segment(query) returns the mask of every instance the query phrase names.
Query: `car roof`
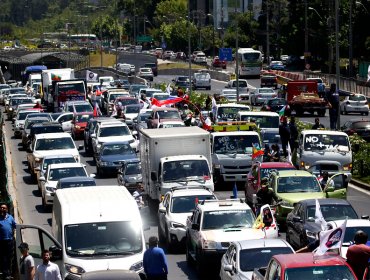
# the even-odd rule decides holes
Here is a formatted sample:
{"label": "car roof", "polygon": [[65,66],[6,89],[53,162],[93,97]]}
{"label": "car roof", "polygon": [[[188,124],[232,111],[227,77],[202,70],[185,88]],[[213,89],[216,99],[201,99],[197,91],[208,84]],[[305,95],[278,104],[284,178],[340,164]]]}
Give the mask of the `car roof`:
{"label": "car roof", "polygon": [[62,183],[77,182],[95,182],[95,179],[91,177],[80,176],[76,176],[74,177],[70,177],[62,178],[59,180],[61,184]]}
{"label": "car roof", "polygon": [[293,254],[295,252],[294,251],[290,244],[285,240],[281,239],[251,239],[253,240],[248,240],[234,241],[233,243],[239,246],[241,250],[246,249],[261,248],[282,247],[286,247],[291,248]]}
{"label": "car roof", "polygon": [[43,162],[46,159],[50,159],[65,158],[73,158],[75,157],[71,154],[57,154],[53,155],[45,155],[43,158]]}
{"label": "car roof", "polygon": [[242,200],[234,199],[236,200],[212,200],[202,201],[196,206],[203,210],[204,211],[227,211],[231,210],[250,209],[250,207]]}
{"label": "car roof", "polygon": [[125,126],[127,127],[127,124],[123,122],[117,121],[115,122],[101,122],[99,125],[100,128],[108,127],[112,127]]}
{"label": "car roof", "polygon": [[307,171],[303,170],[282,170],[277,172],[279,177],[290,177],[294,176],[307,177],[315,177],[314,175]]}
{"label": "car roof", "polygon": [[179,197],[197,195],[214,195],[214,193],[209,189],[201,187],[188,187],[190,188],[184,187],[178,187],[180,188],[175,188],[171,189],[172,195],[174,197]]}
{"label": "car roof", "polygon": [[261,168],[266,168],[283,167],[293,167],[294,169],[294,165],[290,164],[292,163],[286,162],[262,162],[260,165]]}
{"label": "car roof", "polygon": [[71,135],[69,133],[63,132],[59,132],[57,133],[47,133],[39,134],[35,136],[35,139],[44,139],[61,138],[71,138]]}
{"label": "car roof", "polygon": [[84,169],[84,165],[82,163],[78,162],[73,162],[75,163],[63,163],[51,164],[47,167],[50,169],[69,168],[78,168],[83,167]]}
{"label": "car roof", "polygon": [[[350,202],[344,199],[332,198],[321,198],[323,199],[318,199],[320,205],[351,205]],[[315,206],[316,204],[316,199],[307,199],[299,201],[299,203],[304,204],[308,206]]]}
{"label": "car roof", "polygon": [[319,258],[315,258],[313,253],[309,252],[310,253],[300,253],[298,258],[296,254],[284,254],[276,255],[272,258],[275,258],[279,262],[282,268],[287,269],[285,268],[306,267],[317,267],[331,265],[342,265],[347,266],[345,259],[336,254],[332,254],[328,253],[324,255]]}

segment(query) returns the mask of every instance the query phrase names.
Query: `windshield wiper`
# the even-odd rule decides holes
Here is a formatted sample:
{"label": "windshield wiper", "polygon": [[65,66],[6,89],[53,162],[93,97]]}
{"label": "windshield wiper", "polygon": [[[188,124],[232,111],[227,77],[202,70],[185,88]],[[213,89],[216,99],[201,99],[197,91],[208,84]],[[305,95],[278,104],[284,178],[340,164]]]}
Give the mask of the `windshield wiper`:
{"label": "windshield wiper", "polygon": [[225,228],[226,230],[229,229],[239,228],[250,227],[250,225],[246,225],[238,224],[240,225],[235,225]]}
{"label": "windshield wiper", "polygon": [[67,253],[75,254],[81,256],[92,256],[93,254],[84,253],[77,250],[67,250]]}

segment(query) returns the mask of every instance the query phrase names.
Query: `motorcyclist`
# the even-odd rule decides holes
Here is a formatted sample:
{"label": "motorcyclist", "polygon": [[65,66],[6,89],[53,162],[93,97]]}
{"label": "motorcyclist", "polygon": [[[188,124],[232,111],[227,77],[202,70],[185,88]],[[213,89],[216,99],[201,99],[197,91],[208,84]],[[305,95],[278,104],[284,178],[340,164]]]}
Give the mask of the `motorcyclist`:
{"label": "motorcyclist", "polygon": [[139,208],[142,208],[145,204],[143,198],[144,188],[142,184],[143,183],[138,183],[136,187],[137,187],[135,191],[134,191],[132,195],[136,201]]}
{"label": "motorcyclist", "polygon": [[[272,205],[274,201],[277,202],[281,201],[280,200],[276,195],[274,191],[269,189],[268,186],[268,179],[266,178],[262,178],[261,181],[261,189],[256,193],[257,201],[258,205],[262,206],[266,204],[271,205]],[[259,208],[257,212],[259,213]]]}

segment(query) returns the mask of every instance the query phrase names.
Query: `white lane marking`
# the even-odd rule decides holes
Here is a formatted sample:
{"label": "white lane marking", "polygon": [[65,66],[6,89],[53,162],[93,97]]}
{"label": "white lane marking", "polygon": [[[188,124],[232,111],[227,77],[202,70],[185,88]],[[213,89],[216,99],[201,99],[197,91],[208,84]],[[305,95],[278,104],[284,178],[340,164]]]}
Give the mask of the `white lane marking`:
{"label": "white lane marking", "polygon": [[349,182],[349,187],[350,187],[358,191],[370,196],[370,191],[365,190],[354,185],[350,183]]}

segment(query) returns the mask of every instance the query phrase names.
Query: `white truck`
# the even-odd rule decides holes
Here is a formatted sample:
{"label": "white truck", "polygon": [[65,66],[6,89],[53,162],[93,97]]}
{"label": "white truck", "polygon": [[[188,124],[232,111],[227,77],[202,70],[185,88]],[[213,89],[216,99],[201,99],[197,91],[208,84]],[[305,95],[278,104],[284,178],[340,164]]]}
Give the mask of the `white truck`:
{"label": "white truck", "polygon": [[74,69],[70,68],[63,68],[61,69],[54,69],[42,70],[41,76],[42,90],[42,99],[45,105],[48,105],[49,109],[51,108],[53,104],[52,87],[52,82],[55,81],[70,80],[75,78],[74,71]]}
{"label": "white truck", "polygon": [[[142,167],[143,184],[150,202],[159,202],[164,195],[172,188],[177,187],[196,187],[203,186],[214,191],[214,186],[210,169],[211,163],[210,137],[208,132],[198,127],[175,127],[163,129],[144,129],[140,130],[140,156]],[[157,204],[151,203],[150,206],[156,207]]]}
{"label": "white truck", "polygon": [[28,84],[32,89],[33,84],[36,83],[41,83],[41,74],[30,74],[28,80]]}
{"label": "white truck", "polygon": [[246,182],[248,173],[252,166],[252,156],[253,144],[260,146],[260,138],[258,133],[254,131],[229,131],[227,132],[215,132],[211,133],[212,153],[212,162],[214,182],[217,184],[224,182]]}

